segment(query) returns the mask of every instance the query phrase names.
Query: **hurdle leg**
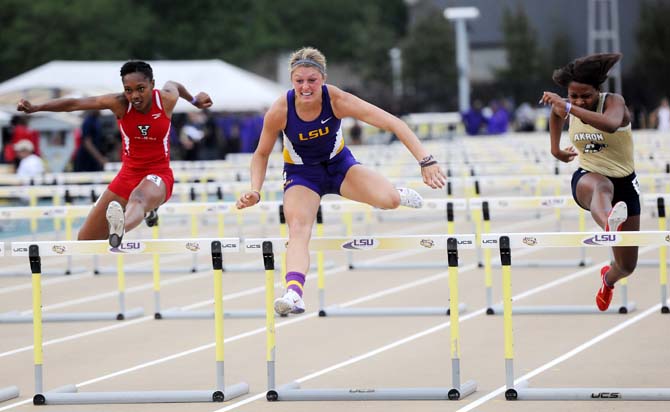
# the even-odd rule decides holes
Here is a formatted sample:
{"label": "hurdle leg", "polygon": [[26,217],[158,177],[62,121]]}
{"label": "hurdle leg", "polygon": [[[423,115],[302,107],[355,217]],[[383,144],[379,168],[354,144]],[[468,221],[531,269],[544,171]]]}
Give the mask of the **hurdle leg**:
{"label": "hurdle leg", "polygon": [[450,307],[449,313],[450,319],[451,360],[452,366],[452,387],[448,393],[448,400],[458,400],[463,398],[474,392],[477,386],[476,382],[471,380],[466,382],[461,385],[460,372],[460,348],[459,315],[458,272],[458,263],[457,238],[449,238],[447,242],[449,273],[449,285]]}
{"label": "hurdle leg", "polygon": [[[661,313],[666,314],[670,313],[670,308],[668,307],[667,282],[667,247],[661,246],[659,249],[659,277],[660,289]],[[659,225],[659,230],[663,231],[667,228],[665,208],[663,196],[657,199],[657,205]]]}
{"label": "hurdle leg", "polygon": [[[161,291],[160,280],[160,254],[152,254],[152,280],[153,284],[154,304],[154,319],[162,319],[161,310],[161,302],[160,295]],[[152,229],[152,236],[154,239],[158,239],[159,235],[158,225],[155,225]]]}
{"label": "hurdle leg", "polygon": [[503,299],[504,333],[505,368],[506,374],[506,390],[505,395],[507,400],[516,399],[517,395],[514,385],[514,369],[513,362],[514,358],[513,339],[512,310],[512,294],[511,271],[511,251],[509,238],[506,235],[499,238],[499,248],[502,267]]}
{"label": "hurdle leg", "polygon": [[[325,302],[325,285],[324,262],[324,252],[320,250],[316,252],[317,256],[317,279],[318,287],[319,309],[319,316],[325,316],[324,310],[326,305]],[[317,211],[316,222],[317,224],[316,229],[316,233],[318,237],[323,237],[323,218],[321,206],[320,205]]]}
{"label": "hurdle leg", "polygon": [[32,292],[33,314],[33,348],[35,387],[35,393],[43,393],[43,350],[42,319],[41,273],[41,259],[39,253],[39,248],[36,244],[29,246],[29,258],[32,276]]}
{"label": "hurdle leg", "polygon": [[267,373],[267,379],[268,397],[270,391],[274,390],[276,386],[275,379],[275,328],[274,305],[274,255],[272,246],[272,242],[266,241],[262,243],[263,259],[265,271],[265,286],[266,292],[265,296],[266,310],[266,351]]}

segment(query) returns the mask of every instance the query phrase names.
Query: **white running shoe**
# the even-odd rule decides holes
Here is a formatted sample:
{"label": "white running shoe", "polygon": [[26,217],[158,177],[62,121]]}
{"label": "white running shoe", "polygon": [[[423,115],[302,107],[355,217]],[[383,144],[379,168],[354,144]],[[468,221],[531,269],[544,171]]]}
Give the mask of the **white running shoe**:
{"label": "white running shoe", "polygon": [[282,297],[275,300],[274,305],[275,312],[280,315],[286,315],[290,313],[297,314],[305,312],[305,305],[303,300],[296,292],[292,290],[288,290]]}
{"label": "white running shoe", "polygon": [[612,231],[620,231],[622,224],[626,221],[628,216],[627,205],[625,202],[621,201],[615,204],[611,210],[608,216],[607,224],[605,229],[607,232]]}
{"label": "white running shoe", "polygon": [[125,228],[125,218],[122,206],[116,201],[111,201],[107,207],[106,216],[109,227],[109,245],[115,248],[121,244]]}
{"label": "white running shoe", "polygon": [[423,199],[419,193],[412,189],[400,187],[396,189],[400,195],[400,205],[403,206],[413,208],[421,208],[423,205]]}

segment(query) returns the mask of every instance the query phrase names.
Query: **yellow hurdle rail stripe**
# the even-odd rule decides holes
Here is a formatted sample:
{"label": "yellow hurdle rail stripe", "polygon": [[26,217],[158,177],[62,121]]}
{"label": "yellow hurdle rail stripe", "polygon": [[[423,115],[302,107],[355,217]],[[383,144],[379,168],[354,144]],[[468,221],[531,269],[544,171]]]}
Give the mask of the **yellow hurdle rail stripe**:
{"label": "yellow hurdle rail stripe", "polygon": [[503,236],[509,236],[511,248],[569,247],[601,247],[624,246],[670,246],[670,231],[641,231],[637,232],[558,232],[536,233],[512,233],[506,234],[502,233],[482,234],[481,248],[498,248],[499,238]]}
{"label": "yellow hurdle rail stripe", "polygon": [[198,239],[178,239],[124,240],[118,248],[112,248],[106,240],[84,241],[67,241],[11,242],[11,250],[12,256],[28,256],[29,245],[38,245],[40,256],[94,255],[99,254],[164,254],[197,253],[203,252],[209,253],[212,241],[221,241],[223,252],[240,252],[240,238],[200,238]]}
{"label": "yellow hurdle rail stripe", "polygon": [[[460,235],[414,235],[390,237],[361,236],[355,237],[324,237],[311,239],[309,246],[310,251],[327,250],[349,250],[353,251],[374,250],[396,250],[400,249],[409,250],[413,249],[432,250],[446,250],[448,237],[453,237],[457,239],[459,249],[475,249],[475,236],[470,234]],[[255,253],[262,252],[262,242],[267,241],[272,242],[274,253],[286,251],[287,238],[257,238],[255,239],[245,239],[244,244],[244,250],[248,253]]]}

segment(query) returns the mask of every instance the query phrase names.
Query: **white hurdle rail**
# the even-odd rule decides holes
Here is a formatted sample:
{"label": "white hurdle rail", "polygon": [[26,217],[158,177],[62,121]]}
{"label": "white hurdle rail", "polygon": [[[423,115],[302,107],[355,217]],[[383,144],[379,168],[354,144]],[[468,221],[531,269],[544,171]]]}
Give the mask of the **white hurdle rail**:
{"label": "white hurdle rail", "polygon": [[[26,220],[31,220],[31,231],[34,239],[37,229],[36,221],[40,219],[53,219],[55,231],[59,231],[61,224],[61,218],[65,223],[65,240],[72,240],[72,219],[86,216],[90,210],[90,207],[80,206],[34,206],[30,207],[0,207],[0,217],[3,221]],[[50,272],[43,275],[50,275],[63,274],[67,275],[84,272],[85,268],[72,268],[72,258],[70,255],[67,260],[65,271]],[[16,271],[1,271],[0,276],[12,276],[17,275]]]}
{"label": "white hurdle rail", "polygon": [[[530,210],[555,209],[558,221],[560,217],[559,213],[562,208],[577,207],[571,196],[541,196],[539,197],[495,197],[471,199],[470,203],[475,224],[475,229],[480,241],[485,238],[489,239],[488,232],[490,232],[490,218],[489,214],[491,209],[513,209]],[[600,313],[593,305],[577,306],[518,306],[514,309],[516,314],[585,314]],[[581,245],[579,259],[561,259],[552,261],[544,260],[533,260],[520,261],[514,266],[521,267],[565,267],[576,266],[583,267],[592,263],[592,259],[586,256],[587,245]],[[492,296],[492,268],[493,264],[490,249],[482,248],[483,254],[483,265],[485,273],[485,279],[487,314],[492,315],[498,315],[502,313],[502,305],[493,305]],[[624,314],[635,310],[635,303],[628,301],[628,280],[623,278],[618,289],[621,301],[618,307],[612,306],[606,313],[614,314],[619,313]],[[579,230],[583,232],[585,228],[585,214],[583,209],[579,208]]]}
{"label": "white hurdle rail", "polygon": [[[643,195],[641,200],[644,207],[649,208],[656,212],[656,215],[658,219],[658,230],[667,230],[666,213],[666,206],[670,201],[670,196],[666,193],[653,193]],[[655,259],[638,259],[638,266],[654,266],[658,264]],[[666,289],[663,287],[667,284],[667,273],[662,271],[660,275],[662,288],[661,293],[664,294]],[[661,262],[667,261],[667,248],[660,248],[660,256]],[[663,313],[670,313],[670,309],[665,303],[662,307]]]}
{"label": "white hurdle rail", "polygon": [[[363,203],[346,201],[322,202],[321,209],[324,214],[335,213],[341,213],[345,214],[345,236],[354,236],[352,228],[353,224],[351,215],[354,213],[380,213],[382,216],[386,214],[393,214],[397,212],[404,212],[425,214],[428,212],[444,212],[444,221],[447,225],[447,233],[454,234],[454,211],[465,211],[467,208],[467,199],[439,198],[441,199],[424,199],[424,206],[420,209],[416,209],[404,207],[398,209],[385,211],[379,209],[375,210],[372,206]],[[354,253],[348,252],[347,257],[349,268],[351,270],[366,269],[374,270],[394,268],[394,269],[447,268],[446,262],[417,262],[386,264],[363,262],[354,262]]]}
{"label": "white hurdle rail", "polygon": [[[44,322],[70,322],[123,320],[137,318],[144,314],[143,308],[139,307],[127,309],[125,303],[125,280],[123,276],[118,276],[118,312],[79,312],[57,313],[45,313],[40,320]],[[12,208],[0,208],[0,214],[9,218],[15,219],[28,217],[51,218],[57,217],[65,219],[66,235],[66,241],[60,242],[52,242],[53,250],[60,250],[65,245],[73,243],[71,231],[73,218],[87,215],[90,208],[85,206],[62,206],[60,207]],[[12,311],[0,314],[0,323],[28,323],[33,322],[34,313],[23,314],[17,311]],[[29,252],[29,246],[35,242],[11,242],[11,250],[12,256],[23,256]],[[73,254],[64,255],[70,263]]]}
{"label": "white hurdle rail", "polygon": [[[482,248],[499,248],[502,265],[503,290],[504,344],[506,376],[506,388],[505,396],[507,400],[591,400],[650,401],[670,401],[670,388],[599,388],[595,387],[581,388],[529,388],[528,381],[521,381],[515,387],[514,380],[514,351],[512,319],[513,310],[512,301],[511,250],[516,248],[549,247],[555,248],[588,246],[593,247],[632,246],[654,246],[665,247],[670,245],[670,231],[641,231],[639,232],[606,232],[525,233],[511,234],[491,234],[482,238]],[[661,265],[667,264],[662,260]]]}
{"label": "white hurdle rail", "polygon": [[[346,401],[385,400],[457,400],[462,399],[475,391],[477,385],[475,381],[470,380],[461,384],[458,285],[458,256],[459,240],[455,237],[427,235],[419,236],[385,237],[313,238],[310,242],[310,250],[322,250],[343,251],[353,247],[360,251],[368,250],[423,249],[430,247],[444,248],[447,252],[449,265],[450,329],[452,372],[452,387],[359,389],[301,389],[298,381],[277,387],[275,380],[275,317],[273,304],[274,298],[274,254],[285,247],[286,239],[250,239],[245,241],[244,250],[250,253],[262,253],[266,276],[266,335],[268,391],[266,397],[268,401]],[[474,235],[459,235],[464,247],[473,247]]]}
{"label": "white hurdle rail", "polygon": [[[314,249],[319,256],[317,266],[318,270],[317,274],[319,307],[319,317],[326,317],[345,316],[354,317],[358,316],[365,317],[404,316],[450,316],[450,305],[431,307],[424,306],[412,307],[390,307],[344,308],[336,305],[326,306],[325,279],[322,254],[324,250],[340,250],[352,253],[362,250],[380,250],[376,241],[377,237],[369,236],[357,236],[348,238],[353,239],[352,243],[337,249],[327,249],[334,247],[341,238],[320,237],[320,244],[328,245]],[[385,247],[381,250],[402,249],[409,249],[418,248],[416,244],[417,238],[422,250],[446,250],[447,235],[407,235],[387,238]],[[258,249],[263,241],[271,241],[275,244],[274,251],[284,253],[286,249],[286,238],[268,238],[266,239],[245,239],[245,249]],[[449,235],[455,238],[460,249],[475,249],[475,239],[470,235]],[[459,311],[464,311],[468,308],[462,301],[459,305]],[[445,259],[446,263],[447,268],[449,260]],[[326,240],[334,243],[329,245]]]}
{"label": "white hurdle rail", "polygon": [[[107,241],[45,242],[18,242],[12,244],[13,256],[28,256],[31,266],[33,289],[33,316],[35,391],[33,401],[34,405],[53,404],[105,404],[130,403],[193,402],[223,402],[248,393],[249,385],[243,382],[228,386],[224,385],[223,281],[222,270],[223,252],[239,252],[239,238],[228,239],[180,239],[124,241],[118,248],[111,248]],[[47,392],[43,392],[43,358],[41,282],[41,256],[89,255],[98,254],[184,254],[206,252],[209,248],[212,259],[214,286],[216,353],[216,385],[214,389],[204,390],[98,392],[78,393],[76,385],[69,385]]]}

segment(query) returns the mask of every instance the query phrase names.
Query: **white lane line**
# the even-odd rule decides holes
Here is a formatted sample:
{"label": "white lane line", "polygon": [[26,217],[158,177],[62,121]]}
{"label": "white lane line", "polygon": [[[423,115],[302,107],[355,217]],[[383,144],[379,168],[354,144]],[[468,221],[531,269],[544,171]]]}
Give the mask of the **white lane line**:
{"label": "white lane line", "polygon": [[[576,347],[560,356],[531,371],[516,379],[515,384],[521,381],[529,379],[549,369],[574,356],[618,332],[642,320],[651,314],[659,312],[661,304],[659,303],[639,314],[617,325],[603,333]],[[502,386],[474,401],[462,408],[457,410],[457,412],[465,412],[470,411],[480,406],[486,402],[505,392],[506,387]]]}

